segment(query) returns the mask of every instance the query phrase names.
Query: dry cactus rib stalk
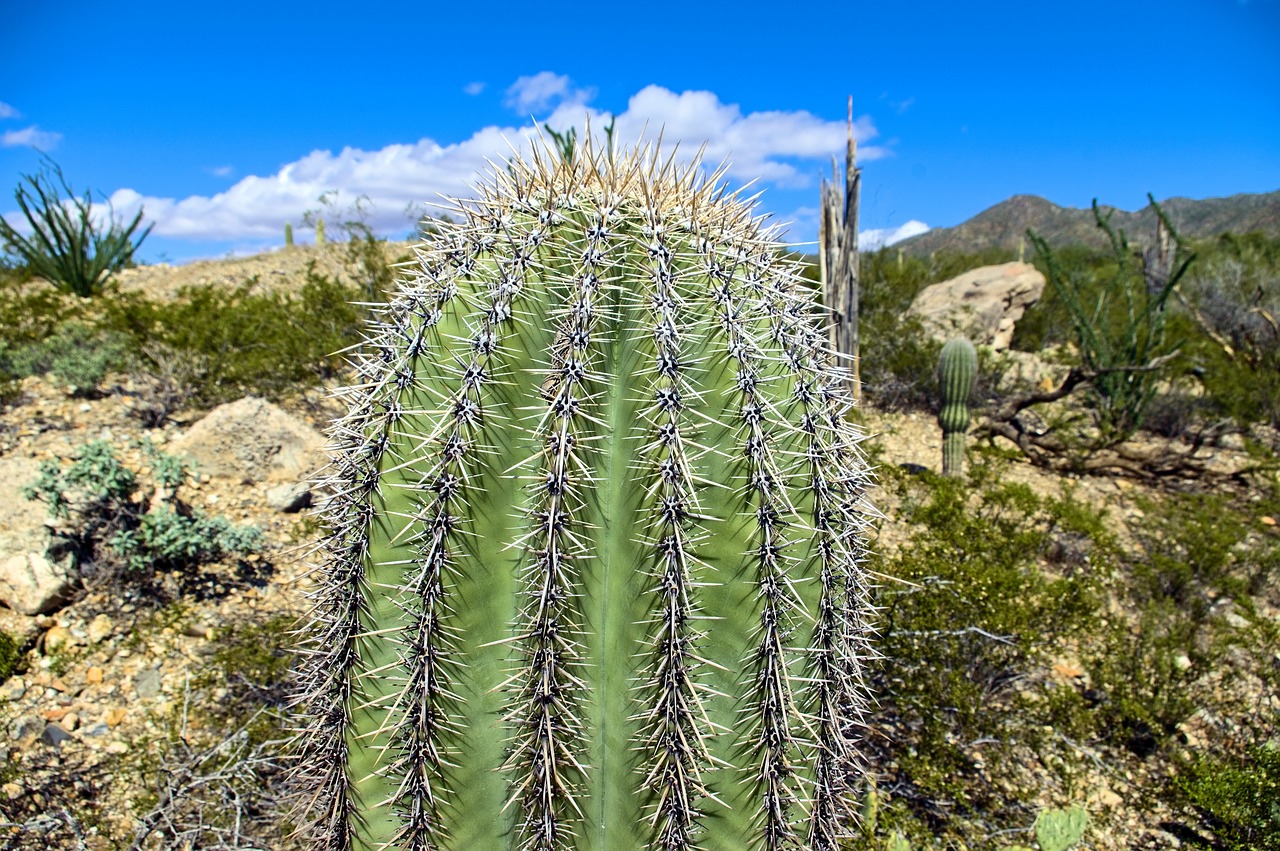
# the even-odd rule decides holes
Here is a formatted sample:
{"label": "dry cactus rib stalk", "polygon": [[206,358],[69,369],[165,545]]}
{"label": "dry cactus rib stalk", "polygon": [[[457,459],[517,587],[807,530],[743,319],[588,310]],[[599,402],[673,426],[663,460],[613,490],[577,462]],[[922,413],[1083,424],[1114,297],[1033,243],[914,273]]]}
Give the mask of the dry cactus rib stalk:
{"label": "dry cactus rib stalk", "polygon": [[624,156],[582,140],[571,159],[545,145],[494,177],[418,250],[419,263],[356,357],[359,381],[342,391],[351,411],[335,424],[321,587],[310,637],[300,744],[317,848],[378,849],[833,849],[850,816],[846,785],[866,694],[861,668],[870,651],[865,550],[869,472],[812,295],[749,206],[698,171],[647,149]]}

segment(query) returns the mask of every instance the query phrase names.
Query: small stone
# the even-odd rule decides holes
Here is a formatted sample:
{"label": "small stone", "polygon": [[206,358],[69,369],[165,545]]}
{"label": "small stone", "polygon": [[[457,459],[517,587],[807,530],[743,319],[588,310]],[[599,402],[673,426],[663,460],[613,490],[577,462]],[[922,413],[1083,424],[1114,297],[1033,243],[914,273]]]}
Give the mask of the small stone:
{"label": "small stone", "polygon": [[129,747],[124,741],[113,741],[107,745],[106,749],[108,753],[119,755],[129,752]]}
{"label": "small stone", "polygon": [[71,689],[65,680],[60,677],[56,677],[50,681],[49,687],[61,693],[67,693],[71,691]]}
{"label": "small stone", "polygon": [[58,749],[65,742],[74,738],[71,734],[61,726],[52,722],[46,726],[40,737],[41,741]]}
{"label": "small stone", "polygon": [[1224,619],[1229,626],[1238,629],[1246,629],[1251,625],[1249,621],[1239,614],[1233,611],[1229,611],[1225,614]]}
{"label": "small stone", "polygon": [[42,714],[45,719],[50,722],[55,722],[62,721],[69,712],[69,708],[65,707],[57,707],[44,710]]}
{"label": "small stone", "polygon": [[1230,432],[1222,435],[1218,440],[1216,444],[1221,448],[1233,451],[1244,451],[1246,448],[1245,438],[1240,433],[1234,432]]}
{"label": "small stone", "polygon": [[62,726],[69,731],[75,732],[80,725],[80,718],[78,714],[70,711],[68,714],[64,716],[61,722]]}
{"label": "small stone", "polygon": [[147,668],[139,672],[135,677],[134,682],[139,698],[146,699],[160,696],[162,689],[162,678],[159,670],[155,668]]}
{"label": "small stone", "polygon": [[59,625],[55,625],[46,632],[44,638],[44,653],[50,654],[69,647],[74,641],[73,637],[68,629]]}
{"label": "small stone", "polygon": [[1173,663],[1176,668],[1181,671],[1185,671],[1191,668],[1193,663],[1187,654],[1179,654],[1173,658]]}
{"label": "small stone", "polygon": [[98,614],[90,623],[88,627],[87,634],[88,638],[91,643],[96,644],[102,641],[111,635],[114,627],[111,619],[105,614]]}
{"label": "small stone", "polygon": [[0,787],[0,791],[5,795],[8,800],[14,800],[21,796],[23,792],[23,788],[18,783],[9,782]]}
{"label": "small stone", "polygon": [[94,666],[87,669],[85,673],[85,681],[87,685],[99,685],[103,683],[105,673],[103,668]]}
{"label": "small stone", "polygon": [[21,716],[11,724],[9,730],[11,739],[18,741],[33,740],[42,733],[45,727],[45,723],[42,719],[32,716]]}
{"label": "small stone", "polygon": [[126,711],[120,707],[107,710],[103,717],[103,722],[113,729],[124,721],[127,716]]}
{"label": "small stone", "polygon": [[303,482],[281,484],[270,489],[266,495],[266,500],[269,507],[281,513],[295,513],[311,504],[312,494],[309,486]]}
{"label": "small stone", "polygon": [[85,728],[82,732],[83,736],[97,737],[106,734],[110,729],[109,725],[104,722],[97,722]]}
{"label": "small stone", "polygon": [[1277,525],[1277,521],[1276,518],[1269,516],[1262,516],[1259,521],[1264,525],[1273,527]]}
{"label": "small stone", "polygon": [[26,692],[26,684],[21,677],[11,677],[0,689],[0,698],[9,702],[15,702],[22,699]]}

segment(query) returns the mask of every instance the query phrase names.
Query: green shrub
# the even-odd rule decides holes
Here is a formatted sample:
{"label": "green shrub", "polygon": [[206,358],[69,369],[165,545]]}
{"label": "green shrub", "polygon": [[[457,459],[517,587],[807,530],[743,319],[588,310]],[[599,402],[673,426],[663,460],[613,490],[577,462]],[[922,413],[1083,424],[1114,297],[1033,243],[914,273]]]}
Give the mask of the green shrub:
{"label": "green shrub", "polygon": [[[918,834],[962,834],[1005,828],[1017,822],[1024,797],[1034,794],[1020,768],[1020,753],[1045,747],[1043,726],[1053,720],[1052,693],[1024,687],[1027,679],[1047,666],[1050,652],[1089,636],[1098,622],[1100,595],[1094,564],[1110,552],[1098,518],[1067,495],[1050,501],[1036,496],[1024,485],[1001,482],[1000,467],[980,459],[967,479],[893,473],[889,480],[901,502],[901,514],[911,522],[911,540],[876,569],[897,580],[880,589],[876,602],[882,609],[880,651],[884,657],[874,668],[873,690],[880,697],[881,709],[873,716],[871,741],[884,744],[872,767],[887,772],[901,805],[885,826]],[[1085,541],[1089,556],[1053,577],[1042,570],[1039,562],[1063,539]]]}
{"label": "green shrub", "polygon": [[44,462],[37,481],[21,490],[25,497],[45,502],[54,516],[69,521],[86,553],[110,573],[136,583],[144,583],[159,570],[191,571],[204,564],[258,550],[261,534],[254,528],[236,526],[219,517],[210,518],[179,500],[177,491],[187,479],[188,470],[183,462],[151,449],[151,478],[158,490],[155,499],[149,501],[137,474],[123,465],[108,442],[93,441],[84,445],[70,465],[64,468],[57,460]]}
{"label": "green shrub", "polygon": [[310,269],[303,287],[296,293],[262,291],[254,279],[229,291],[211,286],[184,288],[172,302],[160,303],[138,296],[116,299],[104,307],[103,326],[128,337],[134,350],[161,345],[176,356],[189,358],[202,365],[197,374],[188,376],[194,402],[213,406],[251,393],[278,401],[331,379],[344,364],[340,352],[357,341],[365,314],[355,303],[362,294]]}
{"label": "green shrub", "polygon": [[75,396],[91,396],[109,373],[123,369],[126,363],[126,341],[121,335],[98,330],[80,321],[71,321],[59,325],[45,338],[15,350],[7,356],[12,368],[17,375],[51,375],[70,388]]}
{"label": "green shrub", "polygon": [[1202,846],[1234,851],[1280,851],[1280,749],[1272,745],[1251,748],[1245,759],[1233,760],[1215,756],[1201,757],[1188,767],[1187,776],[1180,778],[1177,784],[1187,803],[1197,812],[1203,825],[1211,831],[1217,842],[1205,842]]}
{"label": "green shrub", "polygon": [[20,667],[22,660],[19,644],[5,631],[0,629],[0,683],[8,680]]}

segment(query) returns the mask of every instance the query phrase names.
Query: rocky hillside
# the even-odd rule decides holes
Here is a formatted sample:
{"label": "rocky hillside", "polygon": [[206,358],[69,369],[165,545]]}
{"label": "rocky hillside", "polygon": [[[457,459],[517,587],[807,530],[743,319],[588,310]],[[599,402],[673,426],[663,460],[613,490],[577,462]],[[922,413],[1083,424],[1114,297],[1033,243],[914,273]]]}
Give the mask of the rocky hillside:
{"label": "rocky hillside", "polygon": [[[130,375],[111,375],[97,394],[76,396],[50,378],[26,377],[14,402],[0,410],[0,561],[13,608],[0,607],[0,628],[10,639],[10,676],[0,684],[0,719],[9,735],[0,773],[0,849],[252,848],[279,851],[302,847],[288,836],[282,765],[294,626],[308,609],[309,555],[319,524],[304,509],[311,496],[305,479],[324,459],[320,432],[337,411],[312,392],[276,405],[251,397],[211,409],[179,410],[158,428],[144,428],[132,411],[141,390]],[[959,596],[964,571],[979,578],[973,598],[995,597],[1000,618],[1035,598],[1046,601],[1040,613],[994,625],[956,623],[942,602],[942,622],[904,634],[927,636],[914,661],[957,635],[982,635],[984,642],[962,648],[962,658],[985,660],[955,683],[985,682],[975,699],[996,735],[951,732],[934,744],[962,755],[922,765],[924,722],[961,715],[949,692],[926,706],[922,723],[893,692],[907,678],[891,664],[878,674],[886,709],[870,721],[884,828],[923,831],[978,840],[997,826],[1029,844],[1037,809],[1079,802],[1090,811],[1087,849],[1177,848],[1196,819],[1161,796],[1176,771],[1171,753],[1214,757],[1216,742],[1245,730],[1233,712],[1275,700],[1267,641],[1280,627],[1280,595],[1268,574],[1248,588],[1225,584],[1201,595],[1199,579],[1181,579],[1208,636],[1230,643],[1232,657],[1212,656],[1198,639],[1146,646],[1157,631],[1124,590],[1151,541],[1144,531],[1170,493],[1155,482],[1104,477],[1063,477],[1012,458],[1008,445],[991,448],[957,505],[991,506],[990,526],[936,542],[920,509],[945,488],[923,472],[940,468],[941,434],[929,412],[895,413],[866,409],[856,414],[873,436],[867,443],[883,475],[877,566],[887,572],[882,606],[919,597],[944,569],[960,566],[961,576],[941,583],[944,600]],[[261,530],[256,547],[209,558],[200,566],[164,565],[151,573],[107,573],[95,568],[94,554],[57,562],[51,542],[71,531],[20,492],[39,477],[42,461],[66,465],[93,441],[107,445],[144,484],[128,498],[140,513],[165,505]],[[300,249],[255,258],[135,270],[122,277],[121,288],[168,300],[184,285],[233,286],[255,276],[262,287],[296,290],[311,261],[329,262]],[[1251,445],[1240,440],[1202,449],[1219,482],[1246,481],[1263,443],[1278,443],[1270,432]],[[1245,503],[1240,552],[1275,538],[1274,502],[1234,486],[1225,496]],[[1000,545],[1003,538],[1029,544],[1000,585],[982,573],[997,557],[957,555],[966,547]],[[1145,700],[1163,705],[1171,682],[1188,696],[1170,712],[1170,729],[1127,728]],[[1060,589],[1087,583],[1097,609],[1069,633],[1054,626],[1072,608]],[[189,458],[192,474],[176,489],[160,483],[165,456]],[[945,795],[926,785],[925,777],[966,784]],[[43,586],[18,602],[11,589],[24,582]],[[1153,699],[1133,683],[1161,677]],[[1141,662],[1133,677],[1122,671],[1125,660]],[[1163,667],[1146,667],[1148,650]]]}
{"label": "rocky hillside", "polygon": [[[896,246],[911,254],[924,255],[941,250],[974,251],[996,248],[1018,251],[1029,228],[1055,246],[1078,244],[1106,248],[1105,236],[1096,226],[1092,210],[1059,206],[1039,196],[1018,194],[953,227],[935,229],[903,241]],[[1158,202],[1181,234],[1189,238],[1208,238],[1227,232],[1239,234],[1259,232],[1272,236],[1280,236],[1280,191],[1261,194],[1241,194],[1220,198],[1196,199],[1173,197]],[[1132,212],[1104,206],[1103,211],[1113,211],[1112,223],[1139,243],[1154,232],[1155,212],[1149,207]]]}

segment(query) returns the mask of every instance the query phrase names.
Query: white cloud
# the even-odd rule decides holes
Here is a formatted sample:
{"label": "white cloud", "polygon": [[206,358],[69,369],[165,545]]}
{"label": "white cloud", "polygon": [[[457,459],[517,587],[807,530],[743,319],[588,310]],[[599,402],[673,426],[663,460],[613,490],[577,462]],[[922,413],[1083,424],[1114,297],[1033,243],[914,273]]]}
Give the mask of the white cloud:
{"label": "white cloud", "polygon": [[485,89],[486,85],[484,82],[478,81],[474,81],[467,84],[463,88],[463,92],[468,95],[473,96],[479,95]]}
{"label": "white cloud", "polygon": [[14,107],[4,102],[0,102],[0,119],[19,118],[21,117],[21,113]]}
{"label": "white cloud", "polygon": [[[156,221],[155,235],[194,240],[277,239],[286,220],[298,225],[305,211],[318,208],[320,194],[336,189],[339,210],[365,195],[370,203],[368,224],[382,234],[400,234],[412,226],[404,211],[444,197],[469,197],[471,184],[495,162],[502,162],[514,149],[527,151],[538,130],[530,126],[484,127],[464,141],[444,146],[427,137],[411,144],[393,144],[377,150],[314,151],[267,176],[248,175],[217,195],[180,198],[150,197],[126,187],[110,196],[118,214],[130,216],[142,205],[147,219]],[[757,179],[783,187],[814,185],[818,175],[830,167],[830,157],[843,151],[846,135],[845,120],[828,121],[804,111],[767,111],[746,113],[737,105],[723,103],[709,91],[674,92],[652,84],[634,95],[616,119],[615,138],[624,146],[662,137],[664,150],[678,149],[678,157],[688,162],[705,144],[704,162],[713,167],[728,160],[728,176],[740,182]],[[611,116],[584,104],[568,78],[546,73],[519,80],[511,89],[524,104],[542,100],[558,103],[544,122],[559,130],[591,124],[593,134],[601,136]],[[889,154],[886,148],[866,144],[878,131],[865,115],[854,124],[862,162]]]}
{"label": "white cloud", "polygon": [[507,89],[504,104],[515,111],[526,115],[564,104],[582,105],[590,101],[594,96],[596,90],[588,88],[575,88],[568,76],[555,74],[549,71],[544,71],[534,75],[520,77]]}
{"label": "white cloud", "polygon": [[234,174],[234,166],[230,165],[225,165],[221,166],[208,168],[209,173],[218,177],[228,177]]}
{"label": "white cloud", "polygon": [[62,134],[56,132],[40,130],[36,124],[20,130],[7,131],[0,135],[0,147],[34,147],[44,152],[55,148],[62,138]]}
{"label": "white cloud", "polygon": [[896,243],[917,235],[927,232],[931,228],[926,224],[916,220],[911,220],[895,228],[870,229],[859,232],[858,243],[860,250],[874,251],[882,247],[890,246]]}

